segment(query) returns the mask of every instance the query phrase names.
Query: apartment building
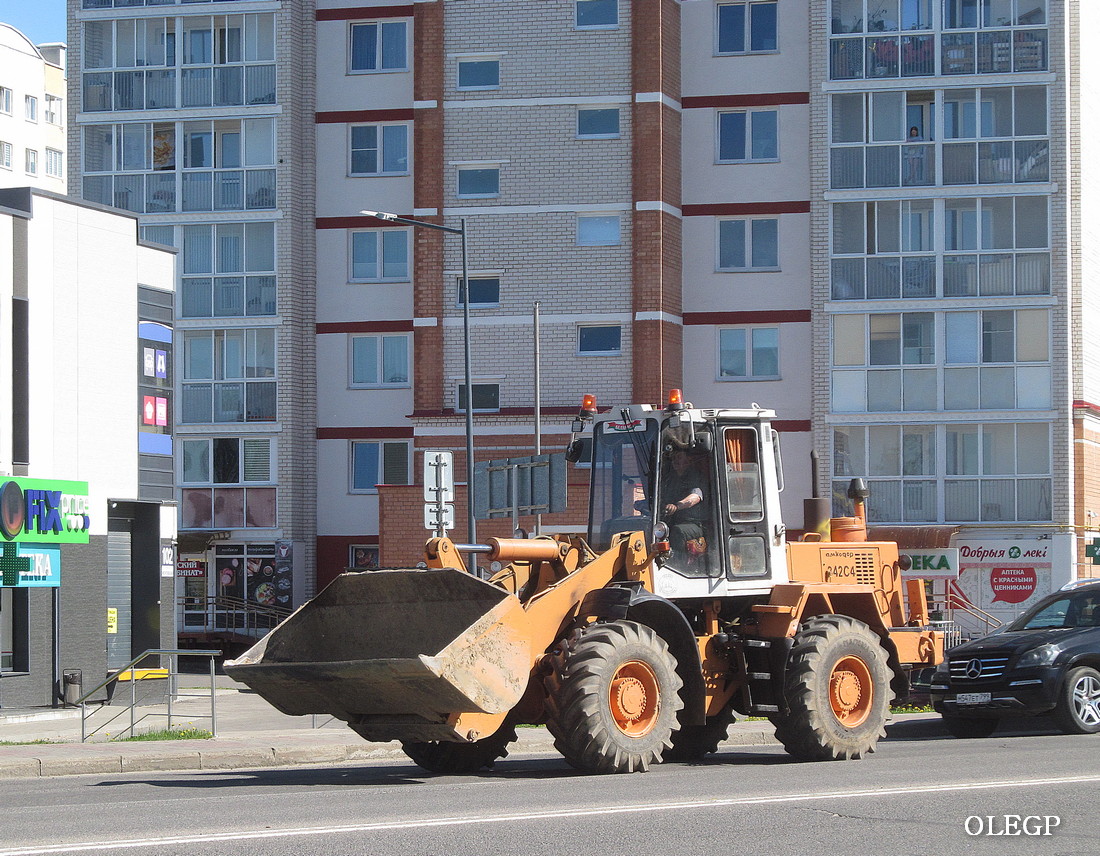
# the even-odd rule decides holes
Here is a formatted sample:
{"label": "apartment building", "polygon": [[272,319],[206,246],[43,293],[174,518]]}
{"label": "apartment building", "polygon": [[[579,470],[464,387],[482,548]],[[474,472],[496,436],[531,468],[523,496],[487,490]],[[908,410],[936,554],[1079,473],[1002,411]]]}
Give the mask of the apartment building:
{"label": "apartment building", "polygon": [[315,521],[314,438],[313,63],[312,4],[304,2],[133,2],[129,0],[72,0],[69,5],[71,187],[86,199],[137,213],[144,238],[179,248],[179,294],[176,329],[180,359],[177,406],[169,417],[177,431],[176,477],[179,488],[179,595],[189,597],[180,619],[180,632],[235,623],[233,605],[245,600],[287,608],[312,592]]}
{"label": "apartment building", "polygon": [[0,187],[32,186],[58,193],[66,193],[65,135],[66,109],[65,46],[58,44],[34,45],[21,31],[0,21]]}
{"label": "apartment building", "polygon": [[[534,303],[540,304],[542,450],[561,450],[579,396],[660,403],[671,386],[701,406],[775,408],[787,472],[784,514],[794,529],[811,486],[810,450],[820,454],[818,481],[843,511],[846,480],[861,474],[872,484],[871,515],[917,547],[959,546],[966,570],[952,593],[976,607],[1014,611],[1084,567],[1079,539],[1097,534],[1095,354],[1086,334],[1092,310],[1088,157],[1091,121],[1080,109],[1090,78],[1078,44],[1095,12],[1074,0],[473,0],[168,3],[83,0],[69,35],[83,46],[74,136],[84,194],[140,211],[147,229],[182,248],[184,368],[179,422],[184,533],[199,535],[213,592],[218,551],[293,540],[305,594],[345,567],[410,562],[423,542],[421,450],[454,449],[459,480],[465,472],[465,407],[472,407],[477,460],[529,454],[534,444]],[[461,241],[455,236],[362,213],[385,212],[467,231],[472,385],[465,391]],[[548,531],[579,528],[585,513],[578,483],[569,512],[545,520]],[[1032,587],[994,587],[1019,569],[1031,573]],[[268,290],[256,304],[235,283]]]}

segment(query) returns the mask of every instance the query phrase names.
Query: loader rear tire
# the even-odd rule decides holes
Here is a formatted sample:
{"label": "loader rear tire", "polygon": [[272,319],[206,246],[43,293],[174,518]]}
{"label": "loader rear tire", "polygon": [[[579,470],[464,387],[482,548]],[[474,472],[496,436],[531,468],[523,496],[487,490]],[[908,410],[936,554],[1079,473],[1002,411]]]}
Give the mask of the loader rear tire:
{"label": "loader rear tire", "polygon": [[676,672],[676,662],[664,641],[648,626],[625,620],[594,624],[574,630],[551,656],[549,673],[546,677],[548,729],[554,738],[555,746],[573,767],[588,772],[611,773],[645,771],[662,760],[663,753],[672,746],[672,734],[678,727],[677,715],[683,704],[679,694],[683,682]]}
{"label": "loader rear tire", "polygon": [[794,639],[785,679],[785,693],[788,713],[770,718],[776,727],[776,736],[789,754],[802,760],[854,760],[873,751],[879,739],[884,736],[893,695],[886,652],[879,639],[866,624],[846,616],[824,615],[810,618],[802,624]]}
{"label": "loader rear tire", "polygon": [[704,725],[684,726],[672,734],[672,748],[664,752],[664,761],[687,762],[699,760],[708,754],[716,752],[721,742],[726,739],[730,725],[737,721],[737,716],[732,706],[727,705],[718,715],[708,718]]}
{"label": "loader rear tire", "polygon": [[468,775],[486,768],[491,769],[495,761],[508,755],[508,745],[517,739],[515,726],[506,721],[493,735],[471,743],[463,743],[443,741],[427,742],[402,741],[402,749],[413,762],[429,772],[451,775]]}

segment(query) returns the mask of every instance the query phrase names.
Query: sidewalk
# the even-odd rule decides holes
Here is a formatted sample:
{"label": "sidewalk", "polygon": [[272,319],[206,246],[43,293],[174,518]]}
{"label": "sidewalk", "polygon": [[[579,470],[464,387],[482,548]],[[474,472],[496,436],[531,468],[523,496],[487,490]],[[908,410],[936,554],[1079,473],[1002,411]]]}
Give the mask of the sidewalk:
{"label": "sidewalk", "polygon": [[[80,743],[81,723],[78,709],[0,710],[0,745],[0,754],[0,779],[107,773],[258,768],[406,758],[398,743],[367,743],[341,722],[324,716],[291,717],[283,715],[256,694],[219,675],[216,689],[217,735],[216,739],[134,742],[109,742],[97,736],[97,742]],[[182,690],[189,693],[207,692],[207,698],[185,698],[173,704],[173,726],[210,729],[209,683],[203,688],[199,677]],[[756,746],[776,743],[770,722],[740,722],[731,727],[726,746]],[[544,727],[518,728],[518,741],[509,748],[512,756],[554,751],[552,739]],[[164,704],[137,708],[145,718],[137,727],[138,732],[167,727],[167,719]],[[117,734],[129,726],[129,713],[119,717],[112,731]],[[106,709],[92,718],[97,725]],[[44,740],[65,742],[29,743]],[[125,708],[110,708],[112,714]]]}

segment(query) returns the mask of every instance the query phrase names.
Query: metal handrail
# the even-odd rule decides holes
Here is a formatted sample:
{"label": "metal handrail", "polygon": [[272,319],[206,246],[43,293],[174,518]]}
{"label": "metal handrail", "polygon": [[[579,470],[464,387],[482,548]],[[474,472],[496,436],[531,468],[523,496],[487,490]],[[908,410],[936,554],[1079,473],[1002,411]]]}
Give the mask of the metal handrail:
{"label": "metal handrail", "polygon": [[[168,729],[172,727],[173,714],[172,709],[173,698],[178,695],[178,659],[179,655],[190,656],[206,656],[210,658],[210,695],[211,711],[209,716],[212,736],[217,737],[215,678],[215,658],[223,653],[219,650],[162,649],[147,649],[72,703],[81,708],[81,743],[85,742],[126,712],[125,707],[89,733],[87,729],[88,701],[92,696],[105,688],[123,672],[131,671],[131,700],[128,708],[130,715],[129,733],[133,736],[137,721],[135,717],[135,709],[137,705],[136,688],[137,680],[132,673],[135,666],[140,662],[150,656],[169,656],[167,708]],[[103,705],[99,705],[96,710],[101,709]]]}
{"label": "metal handrail", "polygon": [[[292,613],[291,609],[264,605],[234,597],[222,595],[198,595],[177,597],[177,606],[186,612],[194,614],[204,614],[208,616],[221,613],[230,616],[244,615],[243,627],[229,626],[222,628],[228,631],[272,629]],[[236,624],[235,618],[232,624]]]}

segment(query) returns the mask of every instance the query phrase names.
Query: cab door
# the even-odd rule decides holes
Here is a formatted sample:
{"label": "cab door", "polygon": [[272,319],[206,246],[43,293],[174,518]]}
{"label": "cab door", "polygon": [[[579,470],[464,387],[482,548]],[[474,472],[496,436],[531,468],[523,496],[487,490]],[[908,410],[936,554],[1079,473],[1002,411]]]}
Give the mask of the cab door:
{"label": "cab door", "polygon": [[719,436],[718,465],[719,520],[723,531],[722,545],[725,576],[728,583],[758,583],[771,575],[771,555],[765,497],[765,474],[772,468],[761,465],[765,458],[759,425],[722,425]]}

